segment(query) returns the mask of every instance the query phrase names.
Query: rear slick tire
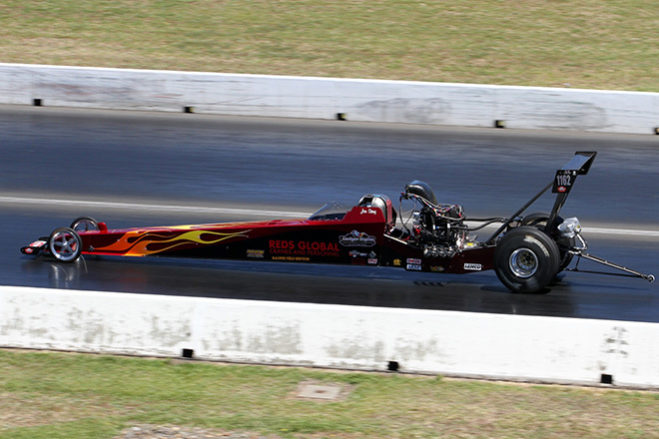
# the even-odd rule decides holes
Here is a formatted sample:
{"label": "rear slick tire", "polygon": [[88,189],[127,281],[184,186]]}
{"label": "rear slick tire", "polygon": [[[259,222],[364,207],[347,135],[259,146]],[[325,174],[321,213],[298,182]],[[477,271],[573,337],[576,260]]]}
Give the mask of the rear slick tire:
{"label": "rear slick tire", "polygon": [[558,247],[554,240],[542,231],[532,226],[523,226],[511,230],[503,236],[497,245],[494,257],[495,272],[502,283],[510,290],[515,293],[543,293],[547,291],[547,287],[559,271],[561,261]]}
{"label": "rear slick tire", "polygon": [[[558,215],[549,230],[549,236],[554,239],[559,249],[559,255],[561,260],[557,274],[563,271],[569,265],[573,258],[573,254],[569,252],[575,245],[575,238],[569,238],[562,236],[558,230],[558,226],[565,220]],[[549,217],[549,214],[542,212],[537,212],[528,215],[523,218],[520,223],[520,226],[534,226],[543,231],[547,232],[546,228]]]}

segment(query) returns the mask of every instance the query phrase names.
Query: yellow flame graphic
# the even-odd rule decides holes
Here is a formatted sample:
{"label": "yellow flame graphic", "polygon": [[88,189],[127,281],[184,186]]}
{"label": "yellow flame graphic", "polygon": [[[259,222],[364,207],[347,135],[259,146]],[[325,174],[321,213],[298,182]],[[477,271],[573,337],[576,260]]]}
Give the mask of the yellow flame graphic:
{"label": "yellow flame graphic", "polygon": [[[204,245],[211,245],[234,238],[241,237],[247,238],[249,230],[226,233],[203,230],[194,230],[182,233],[170,238],[166,235],[155,233],[137,230],[127,232],[116,242],[106,247],[96,248],[96,251],[103,252],[114,252],[123,254],[126,256],[143,256],[156,254],[168,251],[180,246],[192,243]],[[147,248],[152,244],[168,244],[169,242],[171,245],[154,250]],[[216,238],[206,239],[201,239],[205,235],[210,235]]]}

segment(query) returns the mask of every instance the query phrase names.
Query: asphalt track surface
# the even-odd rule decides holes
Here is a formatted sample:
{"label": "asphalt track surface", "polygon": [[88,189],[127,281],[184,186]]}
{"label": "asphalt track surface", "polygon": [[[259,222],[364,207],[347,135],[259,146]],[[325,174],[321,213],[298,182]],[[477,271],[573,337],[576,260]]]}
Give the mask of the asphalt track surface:
{"label": "asphalt track surface", "polygon": [[[492,272],[457,275],[406,272],[397,268],[151,258],[87,258],[71,265],[21,256],[18,248],[83,214],[105,221],[111,228],[172,224],[187,224],[308,215],[330,199],[353,205],[365,193],[384,193],[396,200],[404,184],[416,178],[430,183],[441,202],[461,202],[468,216],[504,216],[516,210],[551,180],[555,171],[578,150],[597,150],[599,154],[588,176],[580,177],[561,215],[580,217],[592,253],[654,275],[659,274],[659,136],[634,136],[429,127],[340,122],[99,111],[7,106],[0,108],[0,284],[262,300],[323,303],[659,322],[659,286],[643,280],[569,272],[546,295],[509,294]],[[550,210],[553,198],[547,194],[529,212]],[[581,268],[600,269],[595,264],[582,261]]]}

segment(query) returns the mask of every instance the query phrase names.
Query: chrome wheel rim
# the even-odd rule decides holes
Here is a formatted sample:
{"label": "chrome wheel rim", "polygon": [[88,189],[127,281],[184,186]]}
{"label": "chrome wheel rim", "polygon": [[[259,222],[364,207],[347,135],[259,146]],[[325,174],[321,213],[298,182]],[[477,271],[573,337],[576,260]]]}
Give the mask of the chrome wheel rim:
{"label": "chrome wheel rim", "polygon": [[74,260],[78,255],[80,243],[76,236],[71,232],[65,231],[61,231],[53,234],[53,235],[50,239],[50,250],[54,257],[60,261],[67,262]]}
{"label": "chrome wheel rim", "polygon": [[532,276],[537,272],[539,263],[536,254],[531,250],[527,248],[519,248],[512,253],[509,259],[509,267],[513,274],[518,277],[524,279],[530,278]]}
{"label": "chrome wheel rim", "polygon": [[73,225],[72,229],[77,232],[97,231],[100,229],[99,228],[96,222],[92,220],[88,219],[83,219],[78,221]]}

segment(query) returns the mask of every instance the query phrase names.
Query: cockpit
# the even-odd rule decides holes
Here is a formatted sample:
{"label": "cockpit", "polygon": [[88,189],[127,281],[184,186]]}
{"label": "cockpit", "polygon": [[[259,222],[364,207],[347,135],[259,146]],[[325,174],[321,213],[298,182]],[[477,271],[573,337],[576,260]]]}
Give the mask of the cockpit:
{"label": "cockpit", "polygon": [[[362,197],[356,207],[365,208],[377,209],[382,212],[386,223],[389,229],[393,228],[396,223],[396,212],[390,199],[386,195],[372,194],[367,194]],[[326,204],[308,218],[309,220],[320,221],[341,220],[355,207],[348,207],[343,204],[335,202],[331,202]]]}
{"label": "cockpit", "polygon": [[342,220],[345,216],[349,208],[343,204],[336,202],[331,202],[325,204],[308,218],[310,220],[322,221],[323,220]]}

